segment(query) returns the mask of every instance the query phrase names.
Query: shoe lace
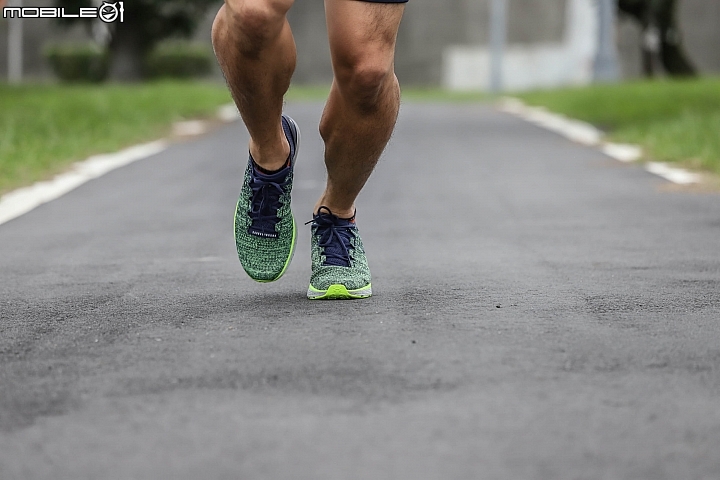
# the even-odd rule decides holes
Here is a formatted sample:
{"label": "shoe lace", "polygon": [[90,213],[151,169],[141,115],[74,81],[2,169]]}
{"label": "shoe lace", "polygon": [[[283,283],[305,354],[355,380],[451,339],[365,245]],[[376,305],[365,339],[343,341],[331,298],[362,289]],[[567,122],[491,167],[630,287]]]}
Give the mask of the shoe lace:
{"label": "shoe lace", "polygon": [[281,198],[289,181],[289,175],[284,171],[275,175],[267,176],[261,176],[253,169],[251,176],[250,185],[252,196],[248,213],[251,220],[251,225],[249,229],[261,232],[270,236],[277,236],[276,225],[280,220],[277,213],[282,205]]}
{"label": "shoe lace", "polygon": [[327,207],[322,206],[312,220],[305,224],[312,223],[312,227],[315,228],[315,233],[318,237],[318,244],[322,250],[322,253],[325,257],[324,265],[331,266],[339,266],[350,267],[350,251],[354,248],[352,244],[352,240],[355,234],[355,226],[350,222],[345,223],[331,212]]}

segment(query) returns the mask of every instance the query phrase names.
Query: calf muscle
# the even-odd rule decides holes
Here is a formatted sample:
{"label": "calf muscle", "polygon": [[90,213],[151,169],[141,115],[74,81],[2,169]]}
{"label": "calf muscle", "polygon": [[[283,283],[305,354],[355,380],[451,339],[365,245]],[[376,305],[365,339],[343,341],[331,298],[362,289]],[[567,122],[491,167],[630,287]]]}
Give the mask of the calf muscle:
{"label": "calf muscle", "polygon": [[373,170],[390,138],[396,122],[400,100],[400,90],[394,71],[394,54],[397,31],[404,8],[402,4],[385,4],[367,3],[350,0],[326,0],[326,12],[334,75],[334,82],[321,122],[320,131],[326,145],[325,160],[328,173],[326,190],[316,204],[315,209],[323,204],[339,215],[351,216],[354,211],[354,202]]}

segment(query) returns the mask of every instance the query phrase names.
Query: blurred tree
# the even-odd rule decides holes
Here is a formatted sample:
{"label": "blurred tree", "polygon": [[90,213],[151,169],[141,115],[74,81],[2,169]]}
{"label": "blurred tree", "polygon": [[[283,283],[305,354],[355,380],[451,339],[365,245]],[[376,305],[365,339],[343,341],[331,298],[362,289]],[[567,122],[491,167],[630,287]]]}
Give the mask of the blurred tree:
{"label": "blurred tree", "polygon": [[690,61],[683,47],[677,16],[677,0],[618,0],[619,10],[633,18],[641,25],[643,33],[642,50],[643,73],[650,78],[655,75],[658,63],[660,63],[667,74],[671,76],[696,76],[696,70]]}
{"label": "blurred tree", "polygon": [[[111,57],[110,78],[118,80],[132,80],[141,78],[144,57],[159,41],[171,37],[189,37],[195,30],[210,6],[219,5],[218,0],[124,0],[124,22],[116,22],[109,24],[110,32],[108,46]],[[55,0],[56,7],[63,7],[69,12],[76,12],[82,7],[99,7],[102,2],[98,0]],[[65,18],[59,20],[63,23],[85,22],[89,30],[93,32],[93,27],[99,20],[93,19]]]}

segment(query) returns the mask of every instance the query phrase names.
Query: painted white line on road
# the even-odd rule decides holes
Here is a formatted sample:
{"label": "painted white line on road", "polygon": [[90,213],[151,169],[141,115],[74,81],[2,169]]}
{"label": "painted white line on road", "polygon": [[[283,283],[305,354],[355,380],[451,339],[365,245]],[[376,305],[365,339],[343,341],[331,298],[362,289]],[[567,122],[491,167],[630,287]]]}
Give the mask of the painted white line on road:
{"label": "painted white line on road", "polygon": [[43,204],[60,197],[92,179],[97,178],[111,171],[136,161],[156,154],[164,150],[167,146],[167,142],[163,140],[134,146],[120,151],[116,153],[91,156],[84,161],[74,164],[69,171],[56,176],[51,180],[36,183],[28,187],[17,189],[0,197],[0,225],[20,216]]}
{"label": "painted white line on road", "polygon": [[591,125],[584,122],[569,119],[563,116],[557,115],[543,109],[533,109],[521,117],[537,125],[562,135],[574,142],[589,146],[596,146],[602,141],[602,132]]}
{"label": "painted white line on road", "polygon": [[[498,105],[499,110],[519,117],[534,124],[559,134],[575,142],[585,145],[599,147],[604,154],[619,161],[628,163],[640,160],[643,156],[643,151],[640,146],[628,144],[618,144],[603,141],[603,132],[592,125],[553,113],[544,108],[528,106],[518,99],[509,97],[501,99]],[[645,170],[676,184],[685,185],[701,183],[701,175],[694,173],[662,163],[650,162],[645,165]]]}
{"label": "painted white line on road", "polygon": [[[58,198],[90,180],[97,178],[113,170],[156,154],[167,148],[168,141],[163,139],[148,143],[134,146],[115,153],[96,155],[71,166],[69,171],[56,176],[52,180],[39,182],[29,186],[12,191],[0,197],[0,225],[20,216],[43,204]],[[173,134],[180,136],[190,136],[199,135],[208,131],[208,124],[198,119],[174,123],[173,128]],[[224,122],[231,122],[241,118],[234,103],[221,106],[216,113],[217,118]]]}
{"label": "painted white line on road", "polygon": [[220,107],[217,112],[217,115],[220,120],[224,122],[230,122],[235,121],[241,118],[236,106],[233,102]]}
{"label": "painted white line on road", "polygon": [[699,174],[693,173],[683,169],[668,166],[667,164],[656,162],[648,162],[645,166],[646,171],[662,177],[674,183],[682,185],[687,185],[701,183],[701,177]]}
{"label": "painted white line on road", "polygon": [[629,163],[640,160],[643,156],[643,152],[642,148],[636,145],[628,144],[606,143],[602,146],[603,153],[619,161]]}
{"label": "painted white line on road", "polygon": [[173,126],[172,131],[174,135],[179,136],[194,136],[202,134],[206,132],[208,128],[206,122],[199,120],[191,120],[187,121],[176,122]]}
{"label": "painted white line on road", "polygon": [[513,114],[525,120],[544,128],[564,136],[572,141],[590,146],[595,146],[600,144],[604,133],[589,123],[568,118],[564,116],[553,113],[544,108],[538,107],[531,107],[526,105],[517,99],[511,98],[502,99],[499,106],[501,111]]}

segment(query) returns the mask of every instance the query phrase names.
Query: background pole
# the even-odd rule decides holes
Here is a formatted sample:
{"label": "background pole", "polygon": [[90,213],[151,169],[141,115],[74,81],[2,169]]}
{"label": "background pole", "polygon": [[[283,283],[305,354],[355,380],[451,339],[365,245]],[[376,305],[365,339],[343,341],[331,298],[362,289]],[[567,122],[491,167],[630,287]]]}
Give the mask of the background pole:
{"label": "background pole", "polygon": [[[22,82],[23,70],[23,20],[20,18],[8,18],[9,27],[8,32],[8,79],[9,83],[16,84]],[[18,7],[22,7],[22,0],[9,0],[8,6]]]}
{"label": "background pole", "polygon": [[506,0],[492,0],[491,6],[490,25],[490,44],[491,48],[490,71],[490,91],[494,93],[500,93],[503,89],[503,59],[506,41],[507,31],[507,7]]}
{"label": "background pole", "polygon": [[596,82],[611,82],[618,81],[620,77],[617,49],[615,39],[616,20],[617,10],[616,0],[596,0],[598,8],[598,46],[595,58],[593,75]]}

